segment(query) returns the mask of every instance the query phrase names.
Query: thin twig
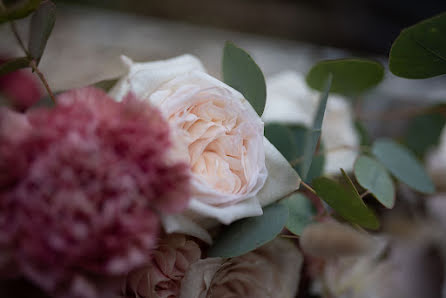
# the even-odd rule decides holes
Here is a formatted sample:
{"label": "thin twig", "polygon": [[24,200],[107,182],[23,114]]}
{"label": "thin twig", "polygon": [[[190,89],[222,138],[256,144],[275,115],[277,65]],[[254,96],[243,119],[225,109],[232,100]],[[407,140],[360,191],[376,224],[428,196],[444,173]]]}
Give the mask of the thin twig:
{"label": "thin twig", "polygon": [[284,234],[280,235],[280,237],[284,238],[299,239],[299,237],[294,235],[282,235]]}
{"label": "thin twig", "polygon": [[301,181],[301,184],[307,189],[313,193],[316,194],[316,191],[309,185],[303,181]]}
{"label": "thin twig", "polygon": [[42,82],[48,94],[54,103],[56,103],[56,101],[55,97],[50,88],[44,76],[40,71],[37,66],[34,59],[30,63],[31,68],[34,70]]}
{"label": "thin twig", "polygon": [[363,198],[367,195],[371,193],[369,190],[367,190],[359,196],[362,198]]}

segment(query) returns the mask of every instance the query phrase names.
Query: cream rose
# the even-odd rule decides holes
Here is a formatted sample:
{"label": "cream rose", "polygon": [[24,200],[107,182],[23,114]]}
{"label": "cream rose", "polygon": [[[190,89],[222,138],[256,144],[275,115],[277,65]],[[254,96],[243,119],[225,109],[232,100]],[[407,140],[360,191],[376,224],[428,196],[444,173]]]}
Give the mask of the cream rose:
{"label": "cream rose", "polygon": [[290,241],[286,239],[276,238],[276,239],[256,250],[241,256],[232,259],[212,258],[203,259],[191,265],[189,269],[186,273],[182,282],[179,298],[203,298],[212,297],[225,298],[242,297],[271,298],[275,297],[288,298],[296,297],[300,276],[300,272],[303,260],[302,255],[294,244]]}
{"label": "cream rose", "polygon": [[215,219],[227,225],[239,218],[262,215],[262,206],[272,202],[299,187],[299,177],[283,157],[263,136],[263,123],[251,106],[239,92],[207,74],[199,60],[191,55],[185,55],[169,60],[145,63],[135,63],[128,58],[123,58],[129,69],[128,74],[120,80],[110,93],[119,101],[130,91],[143,100],[147,100],[160,109],[163,114],[168,120],[171,127],[173,143],[172,158],[184,160],[189,163],[193,178],[192,183],[193,193],[188,212],[180,216],[164,217],[164,225],[167,232],[179,232],[189,234],[210,242],[211,240],[205,229],[215,224]]}
{"label": "cream rose", "polygon": [[428,155],[427,160],[427,168],[436,186],[438,187],[439,191],[443,191],[446,192],[446,133],[446,127],[444,127],[442,133],[439,146]]}
{"label": "cream rose", "polygon": [[[270,122],[290,124],[301,124],[305,126],[311,126],[316,112],[319,97],[319,93],[309,88],[306,83],[304,77],[300,73],[289,71],[285,71],[267,79],[268,96],[264,113],[262,118],[266,123]],[[348,171],[352,170],[354,162],[357,156],[357,149],[359,145],[359,140],[353,124],[352,113],[350,106],[346,99],[340,96],[330,95],[327,104],[326,111],[323,123],[321,138],[325,146],[326,156],[326,160],[324,168],[324,173],[329,174],[339,174],[339,169],[342,168]]]}

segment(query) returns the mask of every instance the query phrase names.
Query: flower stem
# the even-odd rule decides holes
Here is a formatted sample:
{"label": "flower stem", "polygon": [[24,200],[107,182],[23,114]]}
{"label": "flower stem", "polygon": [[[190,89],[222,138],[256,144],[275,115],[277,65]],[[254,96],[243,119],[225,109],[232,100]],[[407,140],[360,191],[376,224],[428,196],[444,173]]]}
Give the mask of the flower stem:
{"label": "flower stem", "polygon": [[39,77],[43,84],[49,96],[52,100],[55,104],[56,102],[56,101],[55,97],[48,84],[44,76],[40,71],[37,66],[35,62],[35,60],[31,60],[30,64],[31,68],[35,71],[38,77]]}

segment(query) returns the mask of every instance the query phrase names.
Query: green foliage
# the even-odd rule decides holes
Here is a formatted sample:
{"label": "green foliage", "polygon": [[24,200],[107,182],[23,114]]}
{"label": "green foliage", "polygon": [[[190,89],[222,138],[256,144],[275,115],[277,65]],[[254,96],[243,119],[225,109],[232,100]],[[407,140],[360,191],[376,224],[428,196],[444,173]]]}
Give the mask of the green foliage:
{"label": "green foliage", "polygon": [[227,258],[240,256],[261,246],[274,239],[282,230],[287,222],[288,214],[288,209],[284,204],[276,203],[270,205],[263,210],[263,215],[255,217],[251,217],[239,220],[225,228],[218,236],[215,240],[213,246],[211,246],[208,252],[208,257],[223,257]]}
{"label": "green foliage", "polygon": [[224,49],[222,65],[223,75],[223,79],[225,83],[242,93],[244,97],[248,100],[260,117],[262,114],[265,106],[266,98],[266,85],[264,76],[261,70],[249,54],[242,49],[230,42],[226,42]]}
{"label": "green foliage", "polygon": [[406,146],[418,155],[418,156],[423,157],[430,148],[439,144],[441,133],[446,123],[446,117],[439,113],[433,113],[416,116],[412,119],[409,124],[407,132],[405,136],[405,142]]}
{"label": "green foliage", "polygon": [[[288,161],[296,160],[301,156],[300,147],[293,136],[293,133],[289,126],[284,125],[276,123],[270,123],[265,125],[264,132],[265,137],[275,146]],[[305,131],[307,129],[303,128]]]}
{"label": "green foliage", "polygon": [[379,229],[379,220],[371,209],[368,208],[361,198],[348,176],[343,172],[344,176],[347,180],[347,185],[343,186],[331,179],[324,177],[316,178],[313,182],[313,186],[318,196],[322,199],[334,210],[342,217],[348,221],[359,225],[365,228],[374,229]]}
{"label": "green foliage", "polygon": [[303,158],[300,174],[302,179],[306,181],[307,176],[311,166],[316,148],[320,138],[323,120],[324,116],[329,93],[332,83],[333,76],[329,74],[326,81],[324,90],[321,94],[315,118],[313,122],[312,128],[308,130],[305,136]]}
{"label": "green foliage", "polygon": [[401,77],[415,79],[421,79],[446,74],[446,13],[444,13],[421,22],[402,31],[398,37],[394,42],[391,49],[389,59],[389,67],[392,73]]}
{"label": "green foliage", "polygon": [[313,66],[306,78],[308,85],[314,89],[323,91],[329,74],[333,74],[333,80],[330,92],[353,96],[361,93],[379,84],[382,80],[384,76],[384,68],[380,63],[365,59],[339,59],[335,60],[330,60],[322,61]]}
{"label": "green foliage", "polygon": [[56,15],[56,6],[51,1],[45,0],[40,5],[33,15],[31,19],[30,26],[30,34],[28,42],[28,50],[30,55],[36,61],[36,65],[38,65],[46,45],[55,23]]}
{"label": "green foliage", "polygon": [[355,128],[360,138],[360,142],[361,146],[370,146],[371,144],[371,138],[363,122],[357,120],[354,122]]}
{"label": "green foliage", "polygon": [[[302,167],[305,138],[309,130],[309,129],[301,125],[286,125],[275,123],[270,123],[265,125],[265,136],[281,153],[292,165],[294,169],[298,172],[301,177],[301,167]],[[322,154],[318,154],[313,157],[305,182],[310,183],[314,178],[322,175],[325,162],[325,156]],[[320,142],[319,151],[323,152],[323,143]]]}
{"label": "green foliage", "polygon": [[11,59],[4,63],[0,65],[0,76],[4,75],[17,70],[23,68],[29,67],[30,63],[30,62],[29,58],[25,57],[21,57],[19,58],[15,58]]}
{"label": "green foliage", "polygon": [[42,0],[23,0],[25,1],[20,1],[16,4],[10,7],[7,7],[5,11],[0,11],[0,24],[10,21],[27,17],[30,14],[37,8]]}
{"label": "green foliage", "polygon": [[434,185],[431,179],[425,171],[421,163],[417,159],[415,155],[407,149],[391,140],[385,139],[375,141],[372,151],[376,158],[400,181],[406,184],[410,187],[420,192],[429,194],[435,191]]}
{"label": "green foliage", "polygon": [[281,201],[281,204],[284,204],[288,209],[289,214],[288,216],[288,220],[286,224],[286,228],[291,232],[296,235],[300,235],[305,227],[312,222],[313,222],[313,218],[316,213],[316,211],[313,205],[309,199],[304,195],[300,193],[296,193]]}
{"label": "green foliage", "polygon": [[357,180],[360,185],[364,188],[370,191],[373,196],[383,205],[388,208],[393,208],[395,201],[395,190],[393,182],[385,167],[373,158],[363,155],[356,160],[354,167],[354,173]]}

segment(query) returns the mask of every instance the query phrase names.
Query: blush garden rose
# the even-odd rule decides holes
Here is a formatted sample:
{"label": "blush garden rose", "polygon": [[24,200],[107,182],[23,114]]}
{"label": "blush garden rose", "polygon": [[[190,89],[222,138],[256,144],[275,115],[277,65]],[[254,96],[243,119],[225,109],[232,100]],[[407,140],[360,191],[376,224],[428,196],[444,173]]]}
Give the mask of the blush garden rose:
{"label": "blush garden rose", "polygon": [[119,101],[129,91],[159,108],[170,124],[174,140],[172,159],[185,161],[189,164],[192,175],[192,198],[189,205],[189,210],[184,216],[164,217],[164,224],[167,232],[182,232],[196,236],[208,242],[212,241],[204,228],[215,223],[215,219],[222,223],[227,224],[244,217],[262,215],[262,206],[270,203],[298,188],[299,178],[282,156],[263,136],[263,122],[245,98],[237,91],[206,73],[200,61],[193,56],[185,55],[169,60],[145,63],[135,63],[126,57],[122,58],[129,68],[128,74],[122,78],[111,91],[111,96]]}

